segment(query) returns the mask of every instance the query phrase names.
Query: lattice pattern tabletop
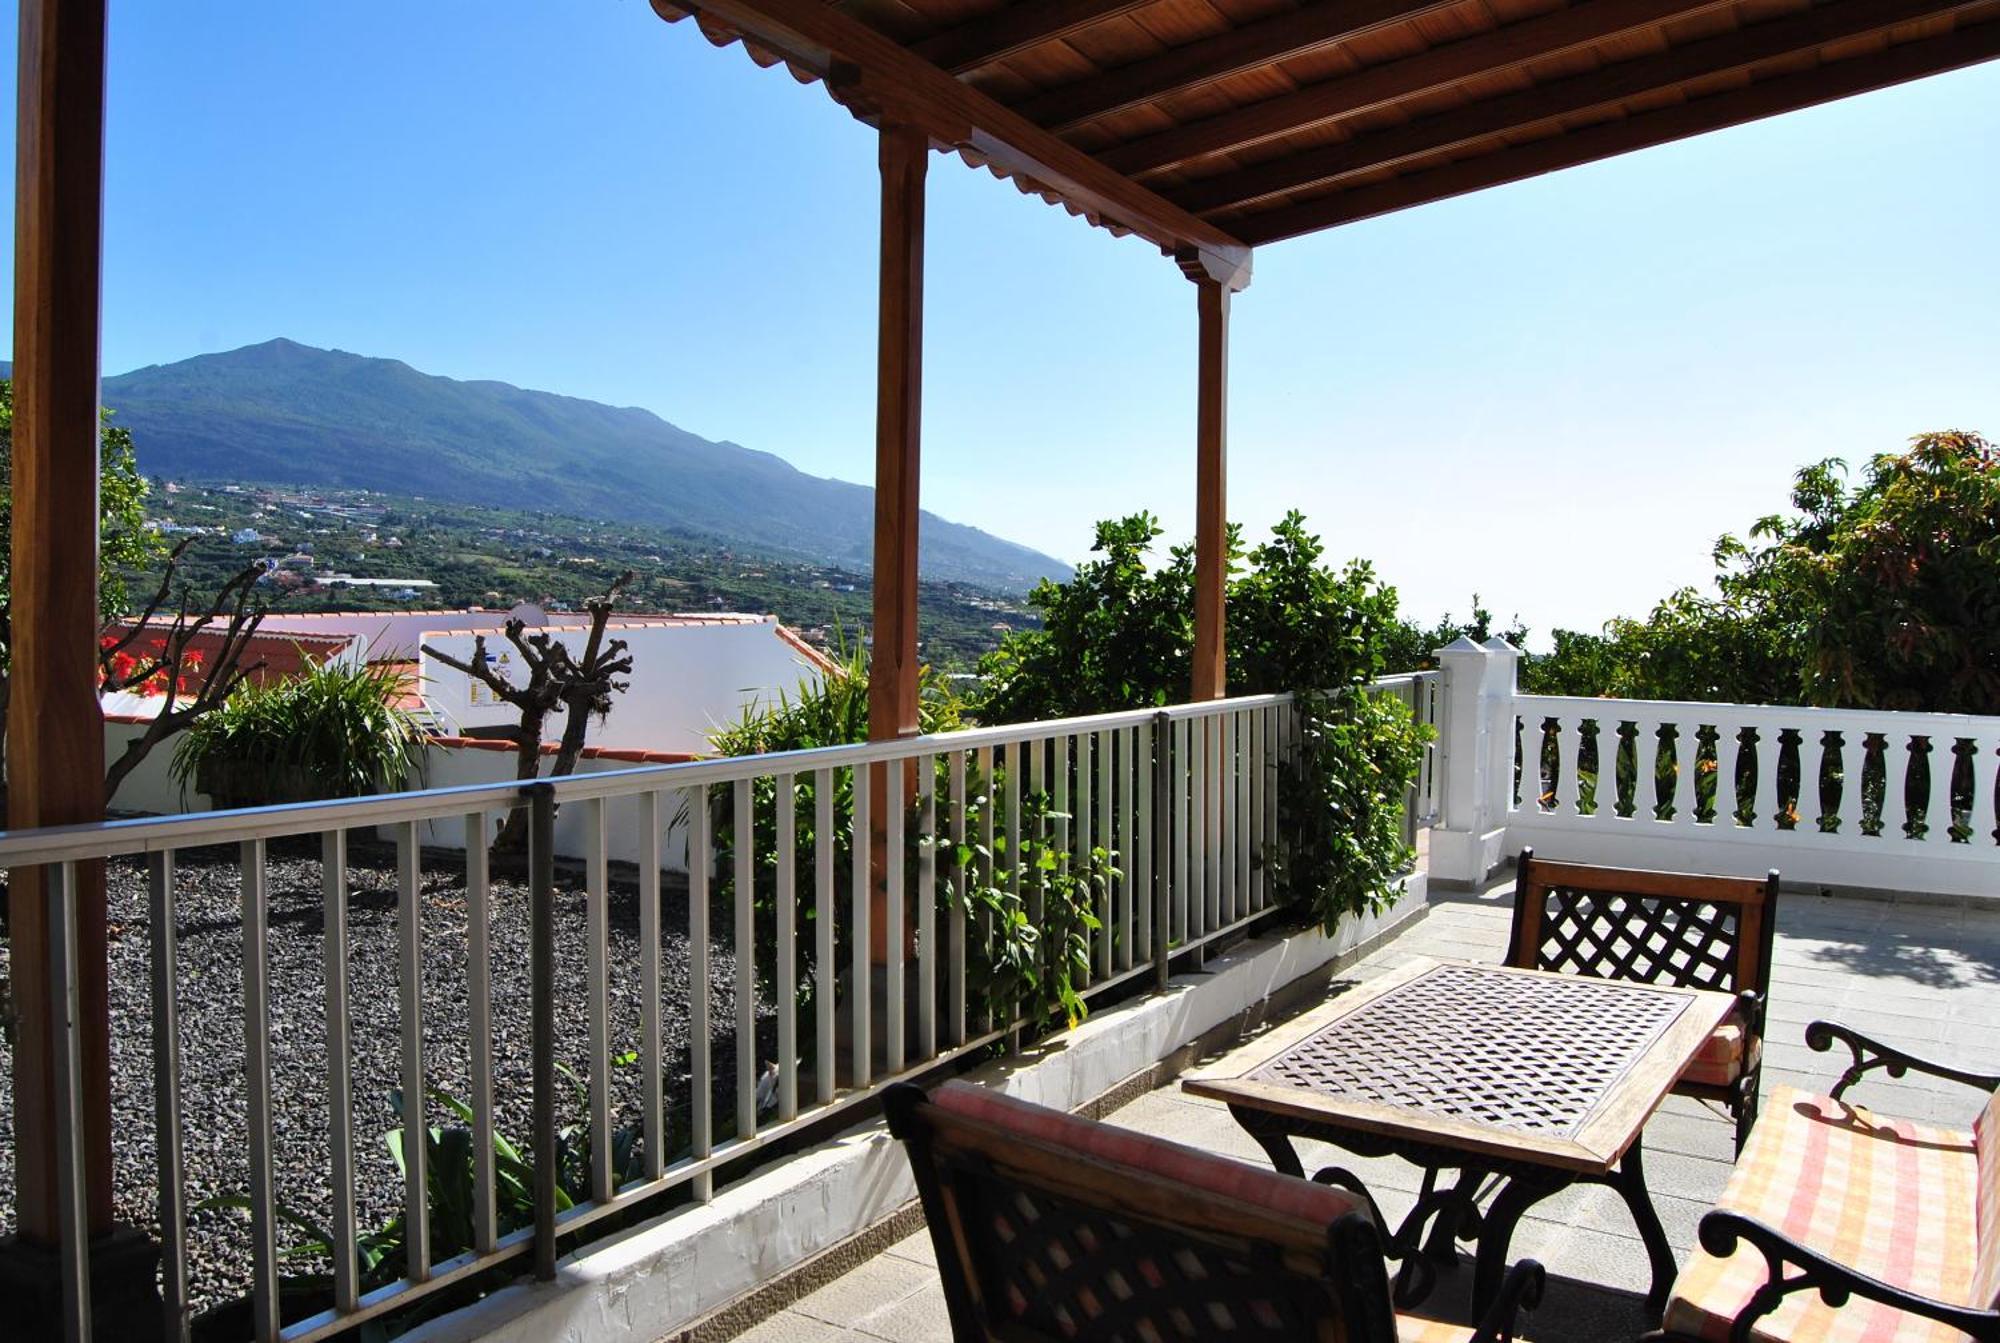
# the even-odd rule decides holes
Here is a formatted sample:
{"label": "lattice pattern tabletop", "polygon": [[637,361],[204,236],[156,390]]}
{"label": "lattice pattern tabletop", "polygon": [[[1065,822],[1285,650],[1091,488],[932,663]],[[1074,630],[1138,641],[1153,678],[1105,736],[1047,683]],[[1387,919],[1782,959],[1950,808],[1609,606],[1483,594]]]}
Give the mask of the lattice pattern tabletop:
{"label": "lattice pattern tabletop", "polygon": [[1246,1078],[1520,1132],[1571,1138],[1626,1073],[1691,1005],[1687,994],[1605,981],[1559,980],[1470,965],[1440,964],[1392,991],[1365,1003],[1247,1074]]}
{"label": "lattice pattern tabletop", "polygon": [[1417,959],[1339,997],[1183,1084],[1189,1092],[1227,1101],[1243,1117],[1260,1112],[1281,1129],[1310,1136],[1364,1130],[1380,1141],[1468,1151],[1495,1161],[1523,1160],[1589,1174],[1609,1171],[1735,1000],[1730,994],[1680,986],[1639,984],[1477,963]]}

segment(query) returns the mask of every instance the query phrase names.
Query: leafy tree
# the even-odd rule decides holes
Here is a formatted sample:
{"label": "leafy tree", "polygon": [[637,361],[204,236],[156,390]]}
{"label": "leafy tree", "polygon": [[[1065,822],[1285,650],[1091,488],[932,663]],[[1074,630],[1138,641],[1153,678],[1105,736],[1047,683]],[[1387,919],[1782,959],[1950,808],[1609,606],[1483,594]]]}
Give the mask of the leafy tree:
{"label": "leafy tree", "polygon": [[1614,619],[1600,635],[1556,630],[1554,652],[1524,667],[1523,686],[1536,692],[1752,703],[1793,702],[1824,706],[1991,714],[2000,709],[2000,450],[1974,432],[1950,431],[1917,435],[1907,453],[1875,457],[1858,489],[1847,486],[1845,462],[1829,458],[1796,473],[1791,514],[1764,517],[1741,539],[1724,535],[1715,548],[1716,590],[1711,596],[1687,587],[1667,596],[1644,620]]}
{"label": "leafy tree", "polygon": [[1717,557],[1735,567],[1720,580],[1725,598],[1782,630],[1798,667],[1799,691],[1806,702],[1821,705],[1989,714],[2000,708],[2000,449],[1973,432],[1947,431],[1917,435],[1907,453],[1873,458],[1858,490],[1846,487],[1844,462],[1832,458],[1799,471],[1791,500],[1797,516],[1764,518],[1751,530],[1751,545],[1726,537]]}
{"label": "leafy tree", "polygon": [[[157,535],[146,528],[145,501],[149,486],[138,470],[131,431],[112,423],[112,413],[104,410],[100,437],[99,532],[98,594],[101,616],[108,621],[126,613],[129,597],[126,575],[148,568],[162,556],[162,547]],[[8,602],[11,596],[12,444],[13,389],[11,380],[0,379],[0,605]],[[0,664],[4,664],[6,648],[0,644]]]}
{"label": "leafy tree", "polygon": [[[1324,546],[1295,511],[1274,526],[1270,539],[1245,552],[1238,528],[1229,529],[1226,628],[1231,691],[1241,694],[1293,691],[1299,695],[1301,737],[1280,795],[1281,817],[1293,841],[1272,858],[1280,887],[1301,910],[1330,928],[1341,915],[1387,897],[1410,857],[1401,837],[1403,795],[1418,765],[1424,734],[1400,702],[1366,692],[1399,629],[1395,595],[1363,561],[1335,569],[1324,562]],[[977,715],[985,722],[1020,721],[1171,704],[1187,698],[1192,666],[1193,556],[1187,547],[1175,547],[1157,569],[1147,561],[1161,528],[1151,514],[1100,522],[1093,554],[1068,583],[1043,582],[1029,598],[1044,626],[1010,635],[981,665],[986,690]]]}
{"label": "leafy tree", "polygon": [[1436,651],[1464,636],[1480,643],[1497,634],[1517,648],[1524,648],[1530,633],[1516,614],[1503,629],[1498,625],[1492,611],[1483,605],[1480,594],[1471,595],[1469,619],[1459,622],[1446,613],[1434,626],[1426,628],[1402,619],[1388,632],[1385,650],[1385,669],[1394,672],[1434,669],[1437,665]]}

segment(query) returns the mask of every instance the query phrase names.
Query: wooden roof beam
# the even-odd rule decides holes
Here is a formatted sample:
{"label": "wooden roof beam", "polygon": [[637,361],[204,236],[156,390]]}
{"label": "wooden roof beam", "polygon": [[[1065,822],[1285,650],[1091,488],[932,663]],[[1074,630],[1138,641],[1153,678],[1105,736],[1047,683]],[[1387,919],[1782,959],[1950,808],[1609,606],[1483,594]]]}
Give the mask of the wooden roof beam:
{"label": "wooden roof beam", "polygon": [[1023,0],[917,41],[909,48],[923,59],[957,77],[1043,44],[1059,40],[1098,22],[1136,10],[1152,0]]}
{"label": "wooden roof beam", "polygon": [[1457,2],[1450,0],[1325,0],[1185,45],[1037,95],[1013,106],[1030,120],[1058,133],[1092,119],[1358,37],[1381,27],[1413,20]]}
{"label": "wooden roof beam", "polygon": [[1481,101],[1477,104],[1196,182],[1168,196],[1178,203],[1202,215],[1329,182],[1500,134],[1527,129],[1571,115],[1609,107],[1640,94],[1723,73],[1985,3],[1991,0],[1841,0],[1648,56],[1616,63],[1573,77]]}
{"label": "wooden roof beam", "polygon": [[[1104,165],[920,57],[881,32],[816,0],[702,0],[692,6],[822,79],[859,116],[874,124],[888,119],[922,129],[935,144],[969,152],[999,170],[1048,189],[1079,210],[1143,236],[1170,254],[1191,252],[1214,277],[1238,290],[1250,282],[1251,251],[1238,239]],[[682,0],[654,0],[656,11],[670,20],[690,6]]]}
{"label": "wooden roof beam", "polygon": [[1478,76],[1505,71],[1656,24],[1723,7],[1729,0],[1591,0],[1425,51],[1411,57],[1378,65],[1102,151],[1098,160],[1120,172],[1136,176],[1249,145],[1410,98]]}
{"label": "wooden roof beam", "polygon": [[1248,241],[1260,245],[1536,176],[2000,58],[2000,16],[1935,37],[1902,44],[1871,55],[1832,62],[1804,72],[1772,78],[1682,104],[1328,196],[1322,199],[1252,217],[1239,230]]}

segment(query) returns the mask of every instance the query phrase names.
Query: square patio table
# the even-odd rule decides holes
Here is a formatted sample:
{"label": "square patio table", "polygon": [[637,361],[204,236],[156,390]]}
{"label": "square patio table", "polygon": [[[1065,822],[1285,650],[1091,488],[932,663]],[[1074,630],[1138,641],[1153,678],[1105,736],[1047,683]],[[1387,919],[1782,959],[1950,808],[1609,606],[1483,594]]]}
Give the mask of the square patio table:
{"label": "square patio table", "polygon": [[[1418,1203],[1388,1241],[1387,1254],[1400,1261],[1398,1300],[1412,1305],[1434,1286],[1438,1264],[1456,1262],[1455,1239],[1477,1241],[1473,1310],[1482,1312],[1498,1291],[1513,1230],[1529,1207],[1577,1182],[1601,1183],[1618,1191],[1634,1218],[1651,1265],[1650,1309],[1661,1310],[1677,1268],[1645,1183],[1641,1136],[1644,1125],[1736,1001],[1732,994],[1511,968],[1483,963],[1414,958],[1411,962],[1331,1001],[1229,1057],[1226,1072],[1205,1071],[1182,1082],[1187,1092],[1224,1101],[1281,1172],[1304,1176],[1294,1137],[1328,1142],[1361,1156],[1400,1155],[1425,1171]],[[1364,1184],[1346,1170],[1330,1166],[1312,1177],[1368,1196]],[[1500,1185],[1489,1207],[1479,1207],[1477,1193],[1491,1179]],[[1447,1169],[1459,1173],[1451,1187],[1440,1187],[1436,1176]]]}

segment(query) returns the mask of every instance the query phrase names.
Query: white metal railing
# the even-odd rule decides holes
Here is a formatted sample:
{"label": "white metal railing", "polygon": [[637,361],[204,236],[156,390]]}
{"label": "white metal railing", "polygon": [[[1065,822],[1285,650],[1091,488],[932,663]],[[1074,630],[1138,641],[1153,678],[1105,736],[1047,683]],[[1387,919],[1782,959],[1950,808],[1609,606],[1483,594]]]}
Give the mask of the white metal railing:
{"label": "white metal railing", "polygon": [[[2000,718],[1951,715],[1519,695],[1513,699],[1513,785],[1508,789],[1510,846],[1555,834],[1571,845],[1595,836],[1627,846],[1636,839],[1756,846],[1787,872],[1809,854],[1830,857],[1842,883],[1910,889],[1912,860],[1983,864],[1987,893],[2000,893],[2000,840],[1996,839],[1996,769],[2000,767]],[[1937,864],[1927,863],[1919,880],[1940,890]]]}
{"label": "white metal railing", "polygon": [[[248,1132],[249,1289],[255,1338],[299,1343],[332,1336],[497,1265],[526,1258],[542,1279],[554,1275],[557,1240],[673,1189],[705,1201],[722,1167],[874,1095],[881,1086],[1006,1037],[1026,1023],[973,1002],[967,978],[987,934],[936,895],[940,853],[983,852],[989,880],[996,846],[1018,853],[1026,794],[1050,797],[1058,852],[1085,861],[1094,847],[1114,852],[1116,872],[1100,895],[1085,996],[1166,983],[1171,959],[1238,932],[1272,906],[1269,859],[1279,844],[1280,761],[1296,740],[1292,696],[1270,695],[852,746],[349,800],[64,827],[0,835],[0,867],[48,869],[61,1135],[58,1157],[70,1328],[88,1338],[75,959],[77,863],[142,857],[149,874],[156,1162],[167,1336],[185,1339],[189,1321],[188,1202],[181,1157],[187,1128],[177,1018],[176,854],[200,846],[235,845],[242,903],[244,1055]],[[425,1054],[424,825],[462,822],[473,1202],[471,1245],[447,1257],[434,1251],[424,1142],[405,1142],[401,1276],[371,1285],[360,1269],[349,974],[349,835],[383,831],[394,840],[401,1088],[412,1133],[433,1073]],[[332,1305],[304,1319],[280,1321],[281,1214],[274,1123],[266,846],[301,836],[319,841],[324,920],[325,1079]],[[528,807],[532,1222],[503,1226],[496,1184],[491,900],[487,839],[495,815]],[[558,1212],[554,820],[558,806],[584,812],[588,1194]],[[608,809],[636,805],[645,836],[634,874],[639,913],[637,981],[617,983],[609,943]],[[628,1179],[615,1170],[610,1002],[637,1000],[640,1169]],[[676,816],[685,817],[688,977],[670,984],[662,973],[663,844]],[[688,1023],[687,1094],[671,1114],[663,1025],[670,1010]],[[734,957],[735,1022],[711,1022],[707,988],[718,945]],[[775,941],[769,994],[759,992],[759,890],[769,892]],[[1435,680],[1416,676],[1382,683],[1434,720]],[[871,956],[871,862],[883,874],[880,909],[892,932]],[[772,853],[757,848],[759,786],[775,799]],[[1436,814],[1429,763],[1412,796],[1412,827]],[[759,1005],[776,1013],[776,1059],[758,1057]],[[709,927],[715,881],[733,886],[728,929]],[[845,784],[853,803],[846,830],[836,835],[835,791]],[[836,927],[844,884],[849,950],[839,965]],[[716,817],[725,817],[734,842],[721,869]],[[733,1023],[734,1058],[717,1059],[716,1035]],[[717,1115],[717,1065],[735,1072]],[[812,975],[809,1006],[801,1007],[799,973]],[[775,1065],[775,1095],[759,1095]]]}
{"label": "white metal railing", "polygon": [[1449,701],[1444,692],[1444,674],[1437,670],[1387,675],[1371,683],[1370,690],[1394,695],[1407,706],[1416,722],[1431,730],[1424,744],[1417,774],[1409,788],[1406,803],[1405,841],[1413,841],[1417,831],[1437,824],[1442,812],[1440,753]]}

